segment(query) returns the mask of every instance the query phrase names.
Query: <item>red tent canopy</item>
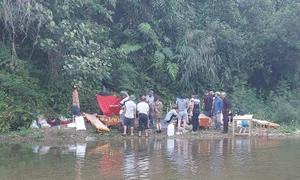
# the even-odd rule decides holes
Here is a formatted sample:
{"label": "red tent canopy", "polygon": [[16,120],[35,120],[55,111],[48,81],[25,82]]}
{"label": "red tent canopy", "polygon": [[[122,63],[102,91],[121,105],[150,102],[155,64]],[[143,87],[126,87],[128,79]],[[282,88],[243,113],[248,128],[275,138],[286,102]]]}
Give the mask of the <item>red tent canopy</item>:
{"label": "red tent canopy", "polygon": [[108,117],[118,116],[121,107],[120,106],[114,107],[110,107],[110,105],[119,105],[122,99],[122,97],[118,98],[115,95],[105,96],[96,95],[99,107],[100,107],[104,114],[105,115]]}

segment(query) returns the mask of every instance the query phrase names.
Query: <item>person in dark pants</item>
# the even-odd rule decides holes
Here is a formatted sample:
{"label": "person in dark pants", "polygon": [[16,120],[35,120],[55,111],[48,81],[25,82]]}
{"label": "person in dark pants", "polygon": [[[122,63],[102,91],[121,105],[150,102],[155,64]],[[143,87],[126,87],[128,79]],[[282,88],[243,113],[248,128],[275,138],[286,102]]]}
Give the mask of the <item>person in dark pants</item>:
{"label": "person in dark pants", "polygon": [[204,101],[203,99],[204,111],[204,115],[208,117],[211,117],[212,115],[213,98],[209,93],[209,91],[206,91],[205,94]]}
{"label": "person in dark pants", "polygon": [[228,131],[228,123],[229,113],[231,110],[232,105],[230,101],[227,97],[227,96],[226,92],[222,92],[221,94],[221,98],[223,99],[223,123],[224,121],[223,129],[222,133],[227,133]]}
{"label": "person in dark pants", "polygon": [[138,136],[141,137],[142,130],[145,129],[145,136],[148,137],[148,128],[149,112],[149,104],[145,102],[146,100],[145,96],[141,96],[140,100],[142,101],[138,103],[137,107],[139,123],[138,132]]}
{"label": "person in dark pants", "polygon": [[193,96],[191,104],[192,118],[193,133],[194,133],[198,130],[199,126],[199,119],[198,119],[200,112],[200,101],[198,97],[199,96]]}

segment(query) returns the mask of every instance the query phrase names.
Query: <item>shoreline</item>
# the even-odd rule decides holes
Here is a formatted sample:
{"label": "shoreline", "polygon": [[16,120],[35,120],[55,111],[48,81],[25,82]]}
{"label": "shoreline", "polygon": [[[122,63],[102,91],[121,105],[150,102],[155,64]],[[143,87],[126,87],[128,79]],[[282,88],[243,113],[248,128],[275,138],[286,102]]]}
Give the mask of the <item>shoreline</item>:
{"label": "shoreline", "polygon": [[[29,129],[27,133],[15,132],[6,133],[0,134],[0,141],[3,143],[36,143],[34,142],[43,143],[57,144],[64,143],[74,143],[81,142],[114,140],[131,139],[138,139],[142,138],[155,139],[187,139],[196,140],[219,139],[233,139],[231,131],[225,134],[223,134],[219,131],[208,129],[210,130],[199,130],[197,133],[193,134],[190,132],[184,133],[186,134],[175,135],[171,137],[168,137],[165,130],[165,128],[161,134],[154,134],[149,132],[149,137],[145,137],[144,133],[142,133],[142,137],[137,137],[137,131],[135,131],[135,136],[129,136],[131,135],[123,136],[121,135],[121,131],[118,129],[112,128],[110,132],[104,133],[98,133],[95,129],[91,124],[87,123],[85,131],[78,131],[74,128],[69,128],[65,125],[52,127],[43,129]],[[269,137],[263,136],[255,136],[249,137],[244,135],[242,136],[236,136],[233,138],[239,139],[258,138],[271,139],[294,138],[300,138],[300,131],[297,131],[293,133],[273,132],[269,132]],[[36,136],[31,135],[36,133]]]}
{"label": "shoreline", "polygon": [[[0,134],[0,141],[3,143],[43,143],[50,144],[73,143],[95,141],[119,140],[128,139],[138,139],[142,138],[155,139],[187,139],[196,140],[219,139],[233,139],[232,134],[230,130],[227,134],[223,134],[219,131],[213,130],[199,130],[197,133],[193,134],[190,131],[184,134],[176,135],[169,137],[166,135],[165,128],[161,134],[157,134],[149,133],[149,137],[145,137],[142,133],[142,137],[138,137],[135,130],[135,136],[131,137],[130,135],[123,137],[119,129],[111,129],[111,131],[107,133],[100,133],[96,132],[95,128],[90,125],[91,124],[86,124],[87,130],[83,131],[78,131],[74,128],[69,128],[65,125],[61,126],[56,126],[48,128],[42,129],[29,129],[27,133],[15,132]],[[263,136],[253,136],[249,138],[279,139],[286,138],[300,138],[300,132],[298,131],[293,133],[273,132],[269,132],[269,137]],[[235,138],[240,139],[248,139],[248,136],[235,136]],[[38,134],[34,137],[33,134]]]}

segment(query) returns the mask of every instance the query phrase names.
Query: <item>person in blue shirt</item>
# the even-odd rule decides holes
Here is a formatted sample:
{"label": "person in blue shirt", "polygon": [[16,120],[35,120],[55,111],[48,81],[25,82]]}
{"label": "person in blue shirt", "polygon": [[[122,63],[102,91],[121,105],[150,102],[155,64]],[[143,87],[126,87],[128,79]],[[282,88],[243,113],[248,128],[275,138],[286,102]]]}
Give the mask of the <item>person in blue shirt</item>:
{"label": "person in blue shirt", "polygon": [[215,129],[219,130],[221,129],[220,125],[221,120],[221,116],[223,107],[223,101],[220,97],[220,92],[216,92],[215,95],[215,97],[213,107],[213,111],[214,121]]}

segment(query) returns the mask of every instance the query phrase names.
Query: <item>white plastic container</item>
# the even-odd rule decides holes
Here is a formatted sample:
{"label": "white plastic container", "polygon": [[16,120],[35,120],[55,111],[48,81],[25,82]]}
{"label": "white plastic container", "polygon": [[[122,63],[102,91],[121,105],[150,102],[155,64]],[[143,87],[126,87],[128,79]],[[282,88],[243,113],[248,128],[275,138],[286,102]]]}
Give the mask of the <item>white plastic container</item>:
{"label": "white plastic container", "polygon": [[170,136],[174,136],[175,131],[175,127],[173,123],[170,123],[167,128],[167,135]]}

